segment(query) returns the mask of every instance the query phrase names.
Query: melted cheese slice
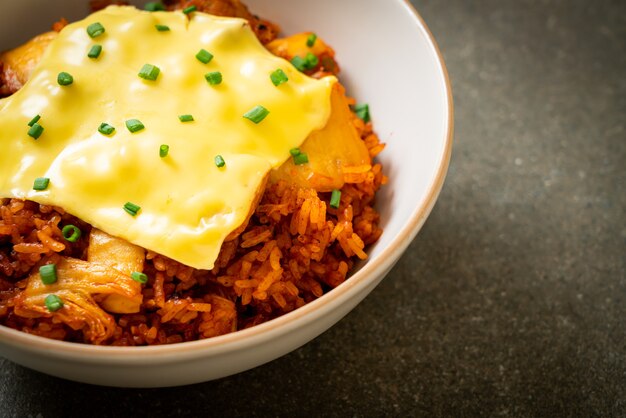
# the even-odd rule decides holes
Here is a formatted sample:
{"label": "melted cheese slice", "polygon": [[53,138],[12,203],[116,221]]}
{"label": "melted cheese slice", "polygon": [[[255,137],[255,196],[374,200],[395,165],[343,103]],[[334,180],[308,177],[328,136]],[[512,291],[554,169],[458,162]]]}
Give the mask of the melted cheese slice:
{"label": "melted cheese slice", "polygon": [[[194,13],[189,17],[180,12],[144,12],[131,7],[109,7],[65,28],[50,45],[28,83],[14,95],[0,102],[0,197],[15,197],[58,206],[102,230],[196,268],[211,269],[225,238],[244,222],[269,170],[282,164],[289,156],[289,149],[299,146],[311,132],[324,126],[330,114],[330,93],[336,78],[315,80],[302,75],[288,62],[272,55],[260,44],[244,20]],[[263,105],[271,113],[257,125],[242,116],[257,105]],[[37,141],[28,136],[28,122],[39,113],[44,131]],[[156,81],[144,80],[137,75],[144,64],[156,65],[161,71]],[[276,88],[268,76],[278,68],[282,68],[290,80]],[[92,40],[85,29],[94,22],[100,22],[107,31]],[[124,124],[128,119],[139,119],[145,126],[144,130],[131,134]],[[224,82],[213,87],[205,79],[205,73],[221,71]],[[49,177],[50,185],[46,191],[33,191],[33,181],[39,177]],[[70,86],[59,86],[56,76],[62,71],[70,73],[75,80]],[[136,217],[127,214],[122,207],[127,202],[137,203],[142,209]],[[208,64],[201,63],[195,56],[201,48],[215,56]],[[103,121],[117,128],[113,135],[105,136],[97,131]],[[87,54],[93,44],[103,45],[99,59],[88,59]],[[162,159],[158,153],[161,144],[169,145],[169,155]],[[181,123],[177,116],[191,113],[196,121]],[[219,169],[214,162],[215,155],[222,155],[227,165]],[[160,32],[155,29],[156,24],[169,26],[170,31]]]}

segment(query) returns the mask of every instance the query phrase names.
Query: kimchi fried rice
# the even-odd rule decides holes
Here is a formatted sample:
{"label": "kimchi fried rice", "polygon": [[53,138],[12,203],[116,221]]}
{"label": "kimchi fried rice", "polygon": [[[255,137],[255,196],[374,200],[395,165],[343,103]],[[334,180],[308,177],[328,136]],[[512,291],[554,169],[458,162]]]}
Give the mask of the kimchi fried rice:
{"label": "kimchi fried rice", "polygon": [[[114,263],[101,261],[113,253],[106,253],[107,239],[115,240],[60,208],[17,199],[0,199],[0,324],[35,335],[66,341],[106,345],[129,346],[176,343],[213,337],[251,327],[297,309],[343,283],[356,262],[367,258],[366,247],[380,238],[379,215],[373,206],[376,192],[386,181],[381,165],[373,160],[385,147],[374,132],[370,121],[353,112],[350,119],[369,152],[370,163],[344,167],[339,208],[330,207],[331,193],[317,191],[315,187],[302,187],[282,179],[268,184],[247,226],[236,238],[224,243],[212,270],[195,269],[151,251],[138,248],[132,250],[142,263],[147,282],[141,285],[142,300],[138,313],[115,313],[105,308],[116,295],[127,295],[136,282],[114,279],[121,275]],[[57,289],[69,309],[53,312],[40,309],[31,302],[41,291],[28,281],[29,276],[43,265],[55,263],[60,272],[74,270],[70,287]],[[204,1],[165,1],[167,8],[178,9],[194,4],[200,11],[229,16],[239,16],[247,19],[264,45],[276,38],[278,26],[252,15],[238,0]],[[338,73],[339,68],[329,48],[319,54],[319,64],[305,72],[315,78]],[[75,242],[68,241],[62,230],[65,225],[76,225],[82,236]],[[111,1],[94,1],[91,6],[99,9]],[[59,31],[65,22],[54,24]],[[3,87],[3,79],[0,73],[0,92]]]}

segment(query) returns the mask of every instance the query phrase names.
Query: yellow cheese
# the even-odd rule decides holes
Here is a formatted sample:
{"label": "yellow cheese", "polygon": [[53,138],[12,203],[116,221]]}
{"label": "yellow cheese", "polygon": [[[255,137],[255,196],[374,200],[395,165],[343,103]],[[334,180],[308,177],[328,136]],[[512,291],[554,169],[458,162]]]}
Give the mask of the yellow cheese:
{"label": "yellow cheese", "polygon": [[[299,146],[311,132],[324,126],[330,114],[330,92],[336,80],[332,77],[316,80],[304,76],[286,61],[270,54],[258,41],[244,20],[218,17],[195,12],[189,17],[180,12],[144,12],[131,7],[112,7],[66,27],[51,44],[26,85],[12,96],[0,102],[0,197],[15,197],[58,206],[108,233],[196,268],[211,269],[224,239],[245,221],[258,189],[269,170],[279,166],[289,157],[289,149]],[[257,125],[242,116],[258,104],[269,110],[269,115]],[[141,79],[138,74],[144,63],[158,66],[160,73],[155,81]],[[28,122],[38,114],[44,130],[37,140],[28,136]],[[270,74],[279,67],[287,74],[289,81],[277,87],[270,80]],[[100,22],[107,32],[92,39],[85,29],[94,22]],[[220,85],[210,85],[203,76],[212,71],[220,71],[224,79]],[[128,119],[139,119],[146,128],[133,134],[124,125]],[[33,191],[33,181],[39,177],[48,177],[51,183],[45,191]],[[60,71],[73,75],[73,85],[61,86],[56,82]],[[201,63],[195,56],[201,48],[215,56],[208,64]],[[115,133],[107,137],[97,131],[103,121],[115,127]],[[142,207],[134,218],[122,208],[127,201]],[[86,55],[93,44],[102,44],[102,53],[96,60]],[[164,158],[159,157],[159,146],[169,144],[169,154]],[[225,159],[225,167],[217,168],[213,158],[219,154]],[[195,121],[182,123],[177,116],[191,113]],[[169,26],[169,31],[156,31],[155,24]]]}

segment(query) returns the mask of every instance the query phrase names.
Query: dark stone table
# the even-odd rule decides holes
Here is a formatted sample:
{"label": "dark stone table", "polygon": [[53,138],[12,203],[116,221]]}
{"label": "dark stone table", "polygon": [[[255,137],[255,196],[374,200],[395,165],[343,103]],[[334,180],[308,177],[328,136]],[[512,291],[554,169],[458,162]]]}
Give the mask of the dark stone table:
{"label": "dark stone table", "polygon": [[124,390],[83,385],[42,375],[0,359],[0,416],[62,417],[74,414],[118,417],[132,415],[319,416],[626,416],[626,1],[486,0],[414,0],[441,46],[452,78],[456,108],[455,146],[448,179],[433,213],[403,258],[378,288],[344,320],[317,339],[289,355],[251,371],[217,381],[187,387],[151,390]]}

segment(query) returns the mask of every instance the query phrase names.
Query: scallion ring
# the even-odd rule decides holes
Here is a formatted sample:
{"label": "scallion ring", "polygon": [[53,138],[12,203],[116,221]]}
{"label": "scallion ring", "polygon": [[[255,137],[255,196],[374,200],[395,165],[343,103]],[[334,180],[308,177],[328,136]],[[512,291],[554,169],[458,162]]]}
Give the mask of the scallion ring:
{"label": "scallion ring", "polygon": [[217,155],[214,159],[215,165],[219,168],[221,168],[225,166],[226,164],[224,159],[221,155]]}
{"label": "scallion ring", "polygon": [[57,280],[57,270],[55,264],[47,264],[40,267],[39,270],[40,278],[43,283],[47,285],[54,284]]}
{"label": "scallion ring", "polygon": [[49,294],[45,299],[45,305],[47,309],[51,312],[53,312],[57,311],[63,307],[64,306],[63,302],[61,298],[54,294]]}
{"label": "scallion ring", "polygon": [[34,123],[28,131],[28,135],[34,139],[37,140],[42,134],[44,130],[43,126],[37,123]]}
{"label": "scallion ring", "polygon": [[145,127],[142,122],[137,119],[130,119],[125,122],[125,124],[127,128],[131,133],[135,133],[144,129]]}
{"label": "scallion ring", "polygon": [[40,191],[46,190],[48,188],[50,181],[50,179],[45,177],[40,177],[35,179],[33,186],[33,190]]}
{"label": "scallion ring", "polygon": [[64,226],[61,231],[64,238],[66,240],[73,243],[78,241],[82,235],[81,231],[77,226],[69,224],[69,225]]}
{"label": "scallion ring", "polygon": [[282,69],[277,69],[270,74],[270,78],[272,82],[275,86],[278,86],[288,81],[288,77]]}
{"label": "scallion ring", "polygon": [[135,271],[131,273],[131,279],[142,284],[143,284],[147,283],[148,279],[148,276],[145,274],[144,273]]}
{"label": "scallion ring", "polygon": [[59,85],[64,86],[68,86],[72,84],[73,84],[74,80],[72,75],[66,72],[60,72],[57,77],[57,81]]}
{"label": "scallion ring", "polygon": [[91,47],[87,55],[88,55],[89,58],[93,59],[97,59],[100,55],[102,51],[102,46],[97,44]]}
{"label": "scallion ring", "polygon": [[86,29],[88,34],[91,38],[95,38],[105,33],[105,29],[103,25],[98,22],[97,22],[90,24]]}
{"label": "scallion ring", "polygon": [[264,120],[270,112],[264,107],[260,105],[257,105],[252,109],[244,114],[243,117],[257,124]]}
{"label": "scallion ring", "polygon": [[124,204],[123,209],[129,214],[134,217],[137,216],[138,213],[141,209],[141,207],[131,202],[128,202]]}
{"label": "scallion ring", "polygon": [[150,81],[155,81],[158,77],[160,73],[160,69],[156,66],[151,64],[144,64],[139,73],[138,74],[139,77]]}
{"label": "scallion ring", "polygon": [[339,208],[341,197],[341,191],[335,188],[332,192],[329,204],[330,204],[330,207],[337,209]]}

